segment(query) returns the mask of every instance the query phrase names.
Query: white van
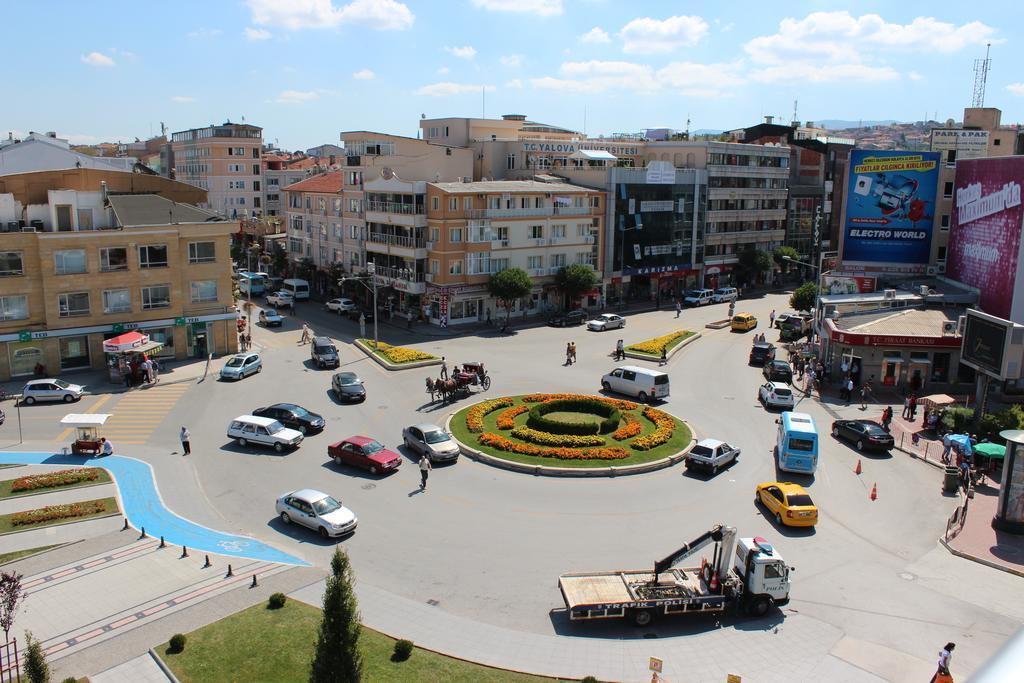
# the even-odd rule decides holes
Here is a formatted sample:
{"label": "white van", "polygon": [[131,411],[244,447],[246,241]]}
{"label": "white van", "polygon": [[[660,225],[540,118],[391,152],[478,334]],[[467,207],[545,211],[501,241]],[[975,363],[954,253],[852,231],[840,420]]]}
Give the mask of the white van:
{"label": "white van", "polygon": [[723,287],[714,290],[713,297],[713,303],[720,303],[736,301],[738,297],[738,292],[736,288],[732,287]]}
{"label": "white van", "polygon": [[291,293],[295,301],[308,300],[310,296],[310,290],[308,281],[301,279],[284,279],[280,288],[284,291]]}
{"label": "white van", "polygon": [[668,397],[670,392],[670,386],[669,377],[666,373],[637,366],[620,366],[602,377],[601,386],[607,391],[611,391],[635,397],[642,403],[652,399],[664,399]]}
{"label": "white van", "polygon": [[684,305],[691,306],[701,306],[713,303],[714,292],[710,289],[700,289],[696,290],[689,290],[683,300]]}

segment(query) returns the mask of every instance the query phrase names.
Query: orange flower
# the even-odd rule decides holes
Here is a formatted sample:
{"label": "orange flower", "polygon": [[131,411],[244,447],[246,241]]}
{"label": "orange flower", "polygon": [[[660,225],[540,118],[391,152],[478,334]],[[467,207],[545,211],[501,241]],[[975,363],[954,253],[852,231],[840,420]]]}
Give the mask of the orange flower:
{"label": "orange flower", "polygon": [[515,418],[519,415],[529,411],[530,407],[526,405],[520,405],[504,410],[497,418],[497,425],[500,430],[510,430],[515,428]]}
{"label": "orange flower", "polygon": [[623,441],[641,433],[642,429],[642,424],[631,414],[623,411],[622,416],[625,423],[610,435],[615,441]]}
{"label": "orange flower", "polygon": [[503,397],[503,398],[486,401],[480,403],[472,407],[468,412],[465,419],[466,419],[467,428],[474,433],[481,433],[484,429],[484,425],[483,420],[484,416],[500,408],[512,405],[513,401],[512,397]]}

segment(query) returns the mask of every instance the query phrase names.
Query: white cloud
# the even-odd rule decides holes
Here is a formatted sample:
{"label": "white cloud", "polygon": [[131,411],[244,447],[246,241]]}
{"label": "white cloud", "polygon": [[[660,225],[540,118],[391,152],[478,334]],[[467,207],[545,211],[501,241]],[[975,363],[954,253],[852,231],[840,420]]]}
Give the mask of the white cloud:
{"label": "white cloud", "polygon": [[505,83],[505,88],[516,89],[523,89],[523,83],[521,79],[516,78],[509,81]]}
{"label": "white cloud", "polygon": [[373,80],[376,75],[372,70],[368,69],[363,69],[353,73],[352,76],[354,79],[361,80]]}
{"label": "white cloud", "polygon": [[280,92],[278,96],[274,101],[281,104],[299,104],[318,99],[320,94],[315,91],[284,90]]}
{"label": "white cloud", "polygon": [[115,66],[115,61],[110,57],[99,52],[94,51],[80,57],[81,62],[91,66],[100,67],[111,67]]}
{"label": "white cloud", "polygon": [[440,82],[424,86],[416,90],[414,94],[418,95],[439,97],[470,93],[479,93],[482,91],[492,92],[496,88],[492,85],[480,85],[449,82]]}
{"label": "white cloud", "polygon": [[912,70],[907,73],[908,78],[913,81],[921,81],[925,77],[916,71]]}
{"label": "white cloud", "polygon": [[247,39],[251,41],[261,41],[270,39],[272,36],[271,32],[265,29],[248,27],[244,30],[244,34]]}
{"label": "white cloud", "polygon": [[654,77],[652,68],[648,65],[617,61],[603,61],[594,60],[583,62],[566,62],[561,65],[559,71],[560,77],[545,77],[529,79],[534,88],[581,94],[594,94],[612,90],[622,90],[640,92],[655,92],[659,87]]}
{"label": "white cloud", "polygon": [[469,60],[473,59],[477,53],[476,49],[471,46],[453,47],[445,46],[444,50],[457,58]]}
{"label": "white cloud", "polygon": [[186,34],[187,37],[191,39],[211,39],[219,36],[223,33],[221,29],[213,29],[205,27],[200,28]]}
{"label": "white cloud", "polygon": [[172,102],[181,103],[188,103],[194,101],[194,99],[192,96],[182,95],[175,95],[170,98]]}
{"label": "white cloud", "polygon": [[311,28],[331,28],[345,23],[362,25],[378,30],[405,30],[412,26],[415,18],[408,6],[395,0],[355,0],[339,7],[335,6],[333,0],[289,0],[285,2],[278,0],[246,0],[252,14],[252,22],[259,25],[276,26],[291,30]]}
{"label": "white cloud", "polygon": [[595,27],[579,37],[580,42],[595,44],[606,44],[611,42],[611,39],[608,33],[599,27]]}
{"label": "white cloud", "polygon": [[563,13],[562,0],[472,0],[473,5],[479,8],[493,11],[535,14],[541,16],[559,15]]}
{"label": "white cloud", "polygon": [[680,47],[695,45],[708,31],[708,24],[699,16],[673,16],[662,20],[645,17],[635,19],[626,24],[619,33],[624,42],[623,49],[625,53],[649,54],[670,52]]}
{"label": "white cloud", "polygon": [[741,65],[737,63],[723,63],[703,64],[687,62],[673,62],[658,70],[656,77],[659,83],[685,96],[707,98],[728,96],[734,94],[737,86],[743,85],[746,81],[741,72]]}
{"label": "white cloud", "polygon": [[1019,82],[1017,83],[1013,83],[1006,86],[1006,90],[1012,94],[1018,96],[1024,96],[1024,83]]}
{"label": "white cloud", "polygon": [[523,56],[518,54],[512,54],[510,55],[502,56],[499,60],[502,65],[509,67],[520,67],[523,61]]}
{"label": "white cloud", "polygon": [[748,76],[755,81],[769,83],[821,83],[838,81],[849,82],[873,82],[897,80],[901,77],[896,70],[888,66],[874,66],[858,63],[832,64],[817,64],[810,62],[794,62],[789,64],[770,66],[752,71]]}
{"label": "white cloud", "polygon": [[441,66],[443,67],[438,68],[436,73],[439,75],[446,75],[450,73],[450,69],[445,66]]}

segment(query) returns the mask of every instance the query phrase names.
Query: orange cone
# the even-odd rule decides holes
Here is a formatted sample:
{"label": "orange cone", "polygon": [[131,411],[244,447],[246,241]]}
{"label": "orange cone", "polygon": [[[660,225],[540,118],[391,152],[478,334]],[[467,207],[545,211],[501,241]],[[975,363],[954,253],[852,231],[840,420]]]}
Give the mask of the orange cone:
{"label": "orange cone", "polygon": [[874,501],[875,500],[877,499],[877,484],[876,482],[873,486],[870,496],[870,500]]}
{"label": "orange cone", "polygon": [[861,460],[859,458],[855,469],[855,474],[860,475],[862,472]]}

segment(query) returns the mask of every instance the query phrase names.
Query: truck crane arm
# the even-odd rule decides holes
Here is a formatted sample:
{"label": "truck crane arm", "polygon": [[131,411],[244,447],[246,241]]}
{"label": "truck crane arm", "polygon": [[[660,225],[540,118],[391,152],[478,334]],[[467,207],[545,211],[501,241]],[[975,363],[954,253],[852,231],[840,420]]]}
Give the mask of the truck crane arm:
{"label": "truck crane arm", "polygon": [[689,556],[693,554],[712,542],[720,542],[723,538],[723,525],[716,525],[692,541],[686,544],[668,556],[655,562],[654,569],[654,581],[657,582],[659,575]]}

